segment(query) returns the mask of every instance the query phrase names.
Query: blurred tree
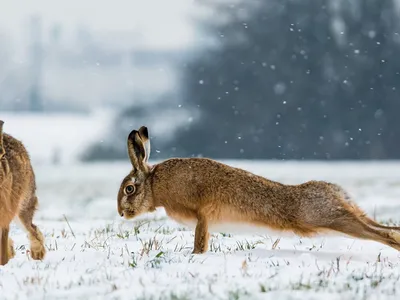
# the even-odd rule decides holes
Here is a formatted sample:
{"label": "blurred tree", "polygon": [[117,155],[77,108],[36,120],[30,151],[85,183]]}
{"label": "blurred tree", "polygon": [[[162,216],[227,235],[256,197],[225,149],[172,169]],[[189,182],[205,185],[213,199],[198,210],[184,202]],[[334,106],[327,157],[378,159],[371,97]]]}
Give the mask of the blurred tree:
{"label": "blurred tree", "polygon": [[[89,161],[110,160],[127,159],[127,149],[126,145],[128,136],[132,129],[137,129],[143,125],[149,126],[152,149],[151,158],[155,160],[166,156],[164,152],[166,141],[172,138],[172,134],[179,118],[176,117],[178,109],[182,111],[175,102],[176,97],[172,94],[147,101],[135,101],[122,110],[116,115],[110,131],[104,134],[104,140],[95,143],[89,146],[80,158],[84,161]],[[173,125],[168,126],[164,123],[171,119],[175,121]],[[147,96],[139,97],[140,98],[149,100]],[[157,134],[158,131],[165,134]]]}
{"label": "blurred tree", "polygon": [[173,155],[200,155],[217,158],[339,159],[378,158],[400,158],[399,146],[400,142],[400,119],[395,117],[400,108],[399,96],[400,84],[399,76],[400,62],[394,55],[400,49],[398,15],[393,1],[369,0],[334,1],[324,0],[268,0],[228,4],[219,2],[212,4],[215,17],[214,22],[206,24],[209,33],[219,37],[219,47],[210,49],[189,63],[185,70],[184,97],[194,112],[200,112],[200,117],[182,127],[173,143],[177,150]]}
{"label": "blurred tree", "polygon": [[[344,41],[346,46],[343,50],[342,72],[345,79],[346,88],[339,91],[337,98],[340,104],[338,113],[343,112],[347,114],[343,120],[349,136],[353,136],[353,146],[349,147],[353,157],[370,158],[399,158],[400,120],[395,116],[396,111],[400,111],[400,61],[395,57],[400,48],[400,43],[398,11],[395,1],[378,1],[372,0],[352,2],[348,0],[346,5],[341,6],[339,12],[346,26]],[[354,6],[349,10],[344,6]]]}
{"label": "blurred tree", "polygon": [[33,16],[30,21],[30,44],[31,76],[31,85],[29,95],[29,109],[36,112],[43,111],[43,102],[41,89],[41,85],[43,69],[43,53],[41,37],[42,33],[42,21],[41,17],[37,16]]}

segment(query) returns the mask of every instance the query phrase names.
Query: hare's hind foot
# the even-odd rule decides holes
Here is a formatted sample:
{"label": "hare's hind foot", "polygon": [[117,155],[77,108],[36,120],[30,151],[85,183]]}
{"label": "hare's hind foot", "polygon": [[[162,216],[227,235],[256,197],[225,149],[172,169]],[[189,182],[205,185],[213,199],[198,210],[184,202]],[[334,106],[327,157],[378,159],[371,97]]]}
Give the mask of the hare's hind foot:
{"label": "hare's hind foot", "polygon": [[390,239],[394,241],[393,244],[394,245],[389,245],[396,249],[400,251],[400,231],[391,229],[389,229],[389,231],[388,235]]}
{"label": "hare's hind foot", "polygon": [[10,259],[14,258],[16,253],[15,252],[14,248],[14,244],[13,240],[9,238],[8,241],[8,258]]}
{"label": "hare's hind foot", "polygon": [[31,253],[31,257],[35,260],[42,260],[46,254],[46,250],[44,244],[44,239],[43,235],[37,227],[33,223],[32,226],[36,232],[33,234],[30,233]]}

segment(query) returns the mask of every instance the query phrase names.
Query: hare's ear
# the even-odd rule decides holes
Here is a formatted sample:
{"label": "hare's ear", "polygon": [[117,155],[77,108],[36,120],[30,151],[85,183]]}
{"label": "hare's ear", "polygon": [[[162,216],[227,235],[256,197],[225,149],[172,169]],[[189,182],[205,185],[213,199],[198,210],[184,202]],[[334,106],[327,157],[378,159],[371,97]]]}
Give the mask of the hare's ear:
{"label": "hare's ear", "polygon": [[145,162],[145,157],[146,155],[145,150],[142,139],[140,138],[140,134],[138,131],[134,130],[129,134],[127,143],[128,151],[129,156],[133,167],[135,169],[143,172],[147,171],[147,166]]}
{"label": "hare's ear", "polygon": [[4,123],[1,119],[0,121],[0,160],[5,154],[5,150],[3,144],[3,125]]}
{"label": "hare's ear", "polygon": [[140,137],[143,143],[145,151],[145,160],[143,160],[147,163],[149,159],[151,150],[150,141],[147,127],[143,126],[139,129],[139,131]]}

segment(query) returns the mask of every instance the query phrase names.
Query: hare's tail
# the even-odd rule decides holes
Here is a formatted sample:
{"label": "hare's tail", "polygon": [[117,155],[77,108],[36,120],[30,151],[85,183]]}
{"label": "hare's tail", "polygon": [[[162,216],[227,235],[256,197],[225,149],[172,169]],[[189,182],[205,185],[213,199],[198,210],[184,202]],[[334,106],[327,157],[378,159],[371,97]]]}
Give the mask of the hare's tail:
{"label": "hare's tail", "polygon": [[0,159],[4,156],[5,152],[5,151],[3,144],[3,125],[4,123],[1,119],[0,122]]}

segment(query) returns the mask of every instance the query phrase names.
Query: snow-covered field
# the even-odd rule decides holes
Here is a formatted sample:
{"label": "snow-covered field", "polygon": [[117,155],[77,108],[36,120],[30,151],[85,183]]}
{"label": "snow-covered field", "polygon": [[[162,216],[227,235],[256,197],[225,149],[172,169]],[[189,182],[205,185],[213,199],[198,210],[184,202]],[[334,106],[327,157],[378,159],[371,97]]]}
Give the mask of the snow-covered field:
{"label": "snow-covered field", "polygon": [[[38,164],[36,171],[41,206],[35,220],[45,235],[48,252],[46,258],[41,262],[32,261],[27,255],[28,241],[24,232],[16,224],[10,228],[17,254],[6,266],[0,268],[0,299],[243,299],[400,299],[400,254],[393,249],[375,242],[355,240],[343,237],[321,237],[309,239],[301,239],[297,237],[282,237],[279,243],[274,243],[280,236],[250,234],[213,233],[210,251],[202,255],[192,255],[193,232],[167,218],[162,210],[133,221],[123,221],[116,213],[116,196],[120,181],[130,167],[128,160],[122,163],[48,166]],[[386,222],[400,222],[400,162],[337,163],[230,161],[228,163],[286,183],[299,183],[312,179],[329,180],[340,184],[352,194],[359,205],[378,220]]]}

